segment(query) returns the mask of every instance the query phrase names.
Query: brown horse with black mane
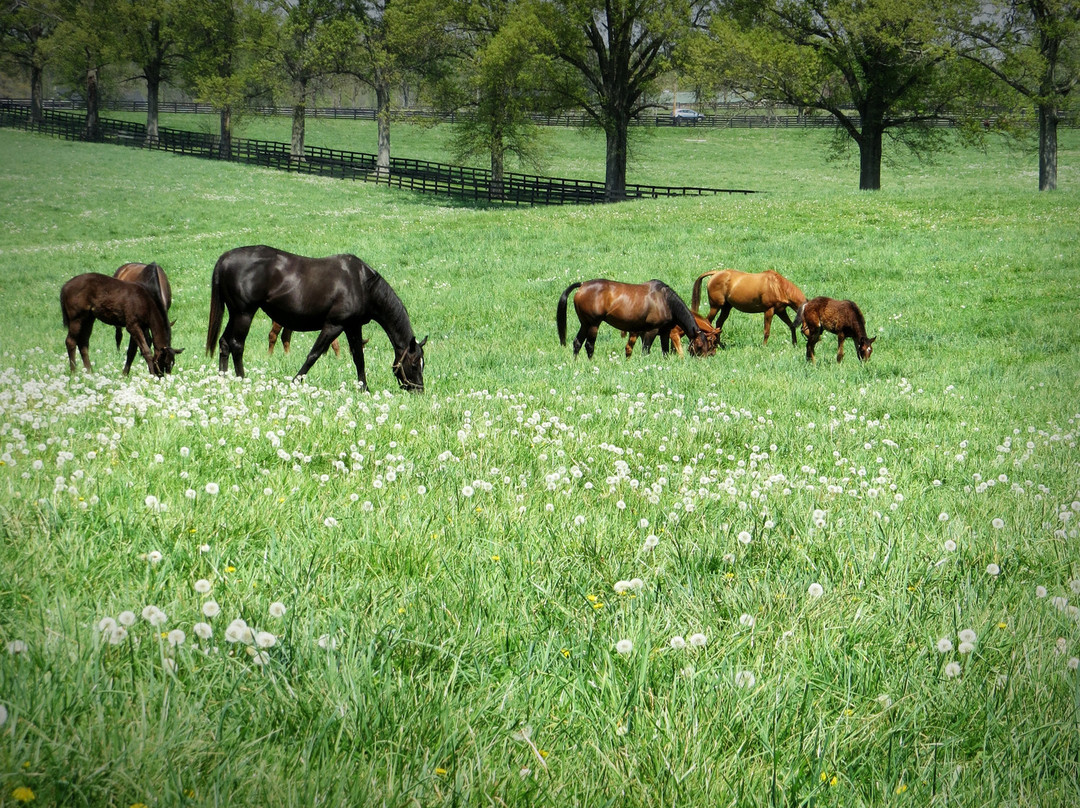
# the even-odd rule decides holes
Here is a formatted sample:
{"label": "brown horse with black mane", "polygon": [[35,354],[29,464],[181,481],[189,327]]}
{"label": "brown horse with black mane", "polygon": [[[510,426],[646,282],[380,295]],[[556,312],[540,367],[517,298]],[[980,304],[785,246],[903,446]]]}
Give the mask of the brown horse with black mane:
{"label": "brown horse with black mane", "polygon": [[630,284],[602,279],[588,281],[573,283],[562,293],[557,307],[556,322],[561,345],[566,343],[568,297],[577,288],[574,305],[581,325],[573,344],[575,358],[584,344],[589,359],[593,356],[598,326],[605,322],[625,332],[644,332],[657,329],[663,353],[668,353],[672,329],[678,325],[690,340],[690,354],[700,356],[713,353],[716,349],[696,323],[690,309],[668,285],[658,280],[640,284]]}
{"label": "brown horse with black mane", "polygon": [[721,331],[732,308],[747,313],[764,313],[764,344],[768,343],[774,314],[790,327],[793,346],[797,344],[796,329],[785,309],[797,310],[806,300],[806,296],[796,285],[772,269],[759,273],[746,273],[729,269],[705,272],[695,280],[692,291],[691,309],[698,313],[701,294],[702,281],[708,277],[707,292],[710,308],[707,319],[711,322],[719,310],[720,314],[715,327]]}
{"label": "brown horse with black mane", "polygon": [[66,344],[71,371],[75,372],[75,349],[78,347],[85,369],[91,371],[88,346],[94,322],[99,320],[109,325],[126,328],[132,337],[123,374],[129,373],[137,345],[153,375],[161,376],[172,371],[176,356],[183,350],[171,348],[171,327],[161,300],[140,284],[123,281],[98,273],[86,273],[73,278],[63,285],[60,296],[63,321],[68,330]]}
{"label": "brown horse with black mane", "polygon": [[[629,333],[625,352],[626,357],[630,358],[637,340],[640,336],[642,342],[642,355],[650,354],[652,344],[660,332],[655,329],[641,333]],[[720,330],[716,329],[703,317],[693,311],[692,313],[697,324],[713,347],[713,353],[716,347],[725,347],[719,341]],[[683,355],[681,340],[683,332],[680,326],[674,326],[668,334],[672,345],[679,356]]]}
{"label": "brown horse with black mane", "polygon": [[843,360],[843,343],[846,338],[852,338],[856,342],[859,361],[869,360],[872,352],[872,344],[877,338],[867,338],[864,318],[860,308],[851,300],[837,300],[826,297],[816,297],[803,304],[798,310],[795,321],[795,325],[801,325],[801,330],[807,340],[806,357],[808,361],[814,361],[814,349],[824,330],[835,333],[838,338],[837,363]]}
{"label": "brown horse with black mane", "polygon": [[[148,264],[131,262],[121,265],[112,276],[116,279],[142,285],[161,301],[167,314],[171,306],[171,287],[164,271],[157,263]],[[122,340],[122,327],[116,327],[116,345],[119,350]],[[129,342],[129,352],[134,352],[133,343]]]}

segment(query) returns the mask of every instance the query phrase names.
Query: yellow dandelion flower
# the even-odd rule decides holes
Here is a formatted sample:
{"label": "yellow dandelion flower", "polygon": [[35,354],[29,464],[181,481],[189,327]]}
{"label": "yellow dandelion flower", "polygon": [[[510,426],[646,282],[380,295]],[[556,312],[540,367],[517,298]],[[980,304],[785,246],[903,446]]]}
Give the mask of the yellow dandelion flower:
{"label": "yellow dandelion flower", "polygon": [[500,561],[500,556],[496,554],[491,556],[491,561],[496,562]]}
{"label": "yellow dandelion flower", "polygon": [[16,802],[27,803],[35,800],[36,796],[32,789],[24,786],[16,787],[12,792],[12,797]]}
{"label": "yellow dandelion flower", "polygon": [[539,750],[538,750],[541,757],[546,759],[548,756],[548,752],[545,750],[541,749]]}
{"label": "yellow dandelion flower", "polygon": [[895,793],[898,794],[902,794],[907,791],[908,787],[905,783],[901,783],[896,786]]}
{"label": "yellow dandelion flower", "polygon": [[435,770],[435,774],[439,776],[446,776],[448,772],[445,768],[437,767]]}
{"label": "yellow dandelion flower", "polygon": [[820,775],[819,780],[823,783],[827,782],[827,781],[829,777],[827,773],[823,771]]}
{"label": "yellow dandelion flower", "polygon": [[1001,629],[1006,629],[1007,627],[1007,623],[1003,621],[998,623],[998,628]]}
{"label": "yellow dandelion flower", "polygon": [[228,573],[234,573],[236,570],[235,566],[230,565],[225,567],[225,572]]}
{"label": "yellow dandelion flower", "polygon": [[831,787],[836,786],[838,783],[838,776],[834,775],[833,775],[829,781],[830,788]]}
{"label": "yellow dandelion flower", "polygon": [[564,658],[570,658],[571,654],[569,650],[563,647],[560,651]]}
{"label": "yellow dandelion flower", "polygon": [[184,796],[190,799],[194,799],[196,796],[196,792],[192,788],[188,788],[183,791]]}
{"label": "yellow dandelion flower", "polygon": [[597,600],[597,596],[591,594],[586,596],[586,599],[590,602],[596,602]]}
{"label": "yellow dandelion flower", "polygon": [[132,808],[147,808],[147,807],[145,803],[137,802],[138,803],[134,803],[129,807]]}

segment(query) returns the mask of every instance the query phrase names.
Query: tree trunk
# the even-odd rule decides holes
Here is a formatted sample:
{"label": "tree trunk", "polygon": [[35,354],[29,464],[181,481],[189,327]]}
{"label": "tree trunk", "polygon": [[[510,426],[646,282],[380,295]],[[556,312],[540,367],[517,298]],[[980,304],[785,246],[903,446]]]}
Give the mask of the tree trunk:
{"label": "tree trunk", "polygon": [[303,160],[306,124],[306,91],[301,91],[301,96],[299,102],[293,106],[290,157],[295,160]]}
{"label": "tree trunk", "polygon": [[231,160],[231,141],[232,137],[231,120],[231,105],[226,104],[220,111],[220,134],[218,155],[219,159],[227,160]]}
{"label": "tree trunk", "polygon": [[159,137],[159,111],[160,79],[155,76],[147,76],[147,116],[145,145],[149,147],[157,144]]}
{"label": "tree trunk", "polygon": [[87,70],[86,79],[86,118],[84,130],[84,138],[91,141],[99,141],[101,137],[101,129],[99,111],[99,70],[96,66]]}
{"label": "tree trunk", "polygon": [[626,171],[628,151],[628,120],[610,121],[606,129],[605,202],[612,202],[624,201],[626,197]]}
{"label": "tree trunk", "polygon": [[43,116],[43,68],[34,63],[31,68],[31,122],[35,124],[41,124]]}
{"label": "tree trunk", "polygon": [[491,150],[491,180],[489,188],[489,199],[500,200],[504,198],[504,192],[503,188],[504,176],[505,147],[501,133],[495,132],[493,136]]}
{"label": "tree trunk", "polygon": [[391,93],[389,82],[380,75],[377,75],[375,81],[378,138],[377,151],[377,163],[376,172],[379,179],[388,180],[390,175],[390,105]]}
{"label": "tree trunk", "polygon": [[883,133],[881,127],[864,119],[861,135],[857,140],[860,153],[860,190],[880,190],[881,184],[881,165],[883,151],[882,147]]}
{"label": "tree trunk", "polygon": [[1040,105],[1038,112],[1039,134],[1039,191],[1056,191],[1057,183],[1057,128],[1059,120],[1056,107]]}

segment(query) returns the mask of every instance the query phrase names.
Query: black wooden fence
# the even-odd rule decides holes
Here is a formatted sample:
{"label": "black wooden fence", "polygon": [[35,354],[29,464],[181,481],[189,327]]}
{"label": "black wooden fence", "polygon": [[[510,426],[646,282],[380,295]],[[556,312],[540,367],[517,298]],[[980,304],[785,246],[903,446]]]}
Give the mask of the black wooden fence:
{"label": "black wooden fence", "polygon": [[[148,141],[146,125],[102,117],[97,141],[134,147],[149,148],[212,159],[221,159],[289,171],[373,182],[416,191],[451,196],[462,200],[519,204],[591,204],[617,200],[608,199],[603,182],[506,173],[501,184],[495,183],[489,170],[392,157],[388,169],[380,170],[374,154],[307,146],[302,157],[292,156],[288,143],[234,138],[227,155],[223,155],[219,137],[211,134],[160,127],[157,141]],[[0,100],[0,125],[50,134],[72,140],[86,140],[85,115],[45,108],[41,123],[32,123],[28,105]],[[711,195],[726,193],[755,193],[748,190],[627,184],[624,199]]]}

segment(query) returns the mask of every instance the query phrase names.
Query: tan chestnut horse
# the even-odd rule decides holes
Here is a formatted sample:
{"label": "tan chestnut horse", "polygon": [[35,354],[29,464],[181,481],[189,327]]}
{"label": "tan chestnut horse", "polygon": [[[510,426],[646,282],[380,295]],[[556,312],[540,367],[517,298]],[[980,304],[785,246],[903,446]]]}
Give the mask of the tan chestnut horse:
{"label": "tan chestnut horse", "polygon": [[801,305],[796,315],[795,324],[801,326],[801,330],[807,340],[806,357],[808,361],[814,362],[814,349],[824,330],[834,333],[838,336],[837,363],[843,360],[843,346],[845,338],[852,338],[856,342],[859,361],[869,360],[872,352],[872,344],[877,338],[867,338],[864,318],[860,308],[851,300],[837,300],[826,297],[816,297]]}
{"label": "tan chestnut horse", "polygon": [[141,352],[152,374],[158,376],[171,372],[177,355],[182,349],[174,350],[171,346],[171,327],[161,301],[140,284],[121,281],[106,275],[97,273],[84,273],[73,278],[63,285],[60,294],[63,322],[68,330],[66,344],[71,371],[75,372],[75,349],[79,350],[86,371],[91,371],[88,346],[94,322],[99,320],[109,325],[126,328],[131,335],[132,341],[123,373],[127,375],[132,364],[136,345]]}
{"label": "tan chestnut horse", "polygon": [[[156,263],[147,264],[134,262],[121,265],[112,277],[126,282],[137,283],[145,287],[149,292],[160,300],[167,314],[171,304],[171,288],[167,277],[162,268]],[[116,327],[116,344],[118,350],[121,345],[123,328]],[[134,354],[133,343],[129,342],[129,353]]]}
{"label": "tan chestnut horse", "polygon": [[[286,354],[290,351],[293,329],[284,329],[280,323],[273,322],[269,333],[268,344],[268,354],[273,355],[275,345],[278,340],[279,334],[283,350]],[[340,351],[339,340],[335,339],[332,343],[331,346],[336,356],[340,356]]]}
{"label": "tan chestnut horse", "polygon": [[[658,335],[658,330],[651,330],[643,333],[629,333],[625,352],[626,358],[630,358],[637,340],[640,336],[642,342],[642,355],[648,355],[651,350],[652,343]],[[720,330],[716,329],[701,315],[692,312],[697,324],[704,334],[712,349],[709,353],[714,353],[717,346],[724,347],[719,341]],[[675,326],[669,333],[670,340],[678,356],[683,356],[681,341],[683,334],[681,327]],[[624,336],[628,335],[623,331]]]}
{"label": "tan chestnut horse", "polygon": [[701,294],[702,281],[708,277],[707,292],[710,308],[707,319],[711,322],[719,310],[720,315],[716,323],[717,331],[721,330],[732,308],[747,313],[764,313],[764,345],[768,342],[774,314],[789,326],[793,345],[797,344],[796,328],[786,313],[787,306],[796,311],[806,300],[806,296],[796,285],[773,270],[769,270],[759,273],[746,273],[725,268],[704,273],[695,280],[692,291],[691,309],[698,313]]}
{"label": "tan chestnut horse", "polygon": [[668,353],[671,329],[678,325],[690,340],[690,354],[699,356],[714,352],[686,304],[668,285],[656,279],[642,284],[630,284],[601,279],[570,284],[561,295],[556,312],[556,322],[561,345],[566,343],[568,297],[575,289],[574,306],[581,325],[573,344],[575,358],[584,344],[589,359],[593,356],[598,326],[605,322],[625,332],[644,332],[657,329],[664,355]]}

